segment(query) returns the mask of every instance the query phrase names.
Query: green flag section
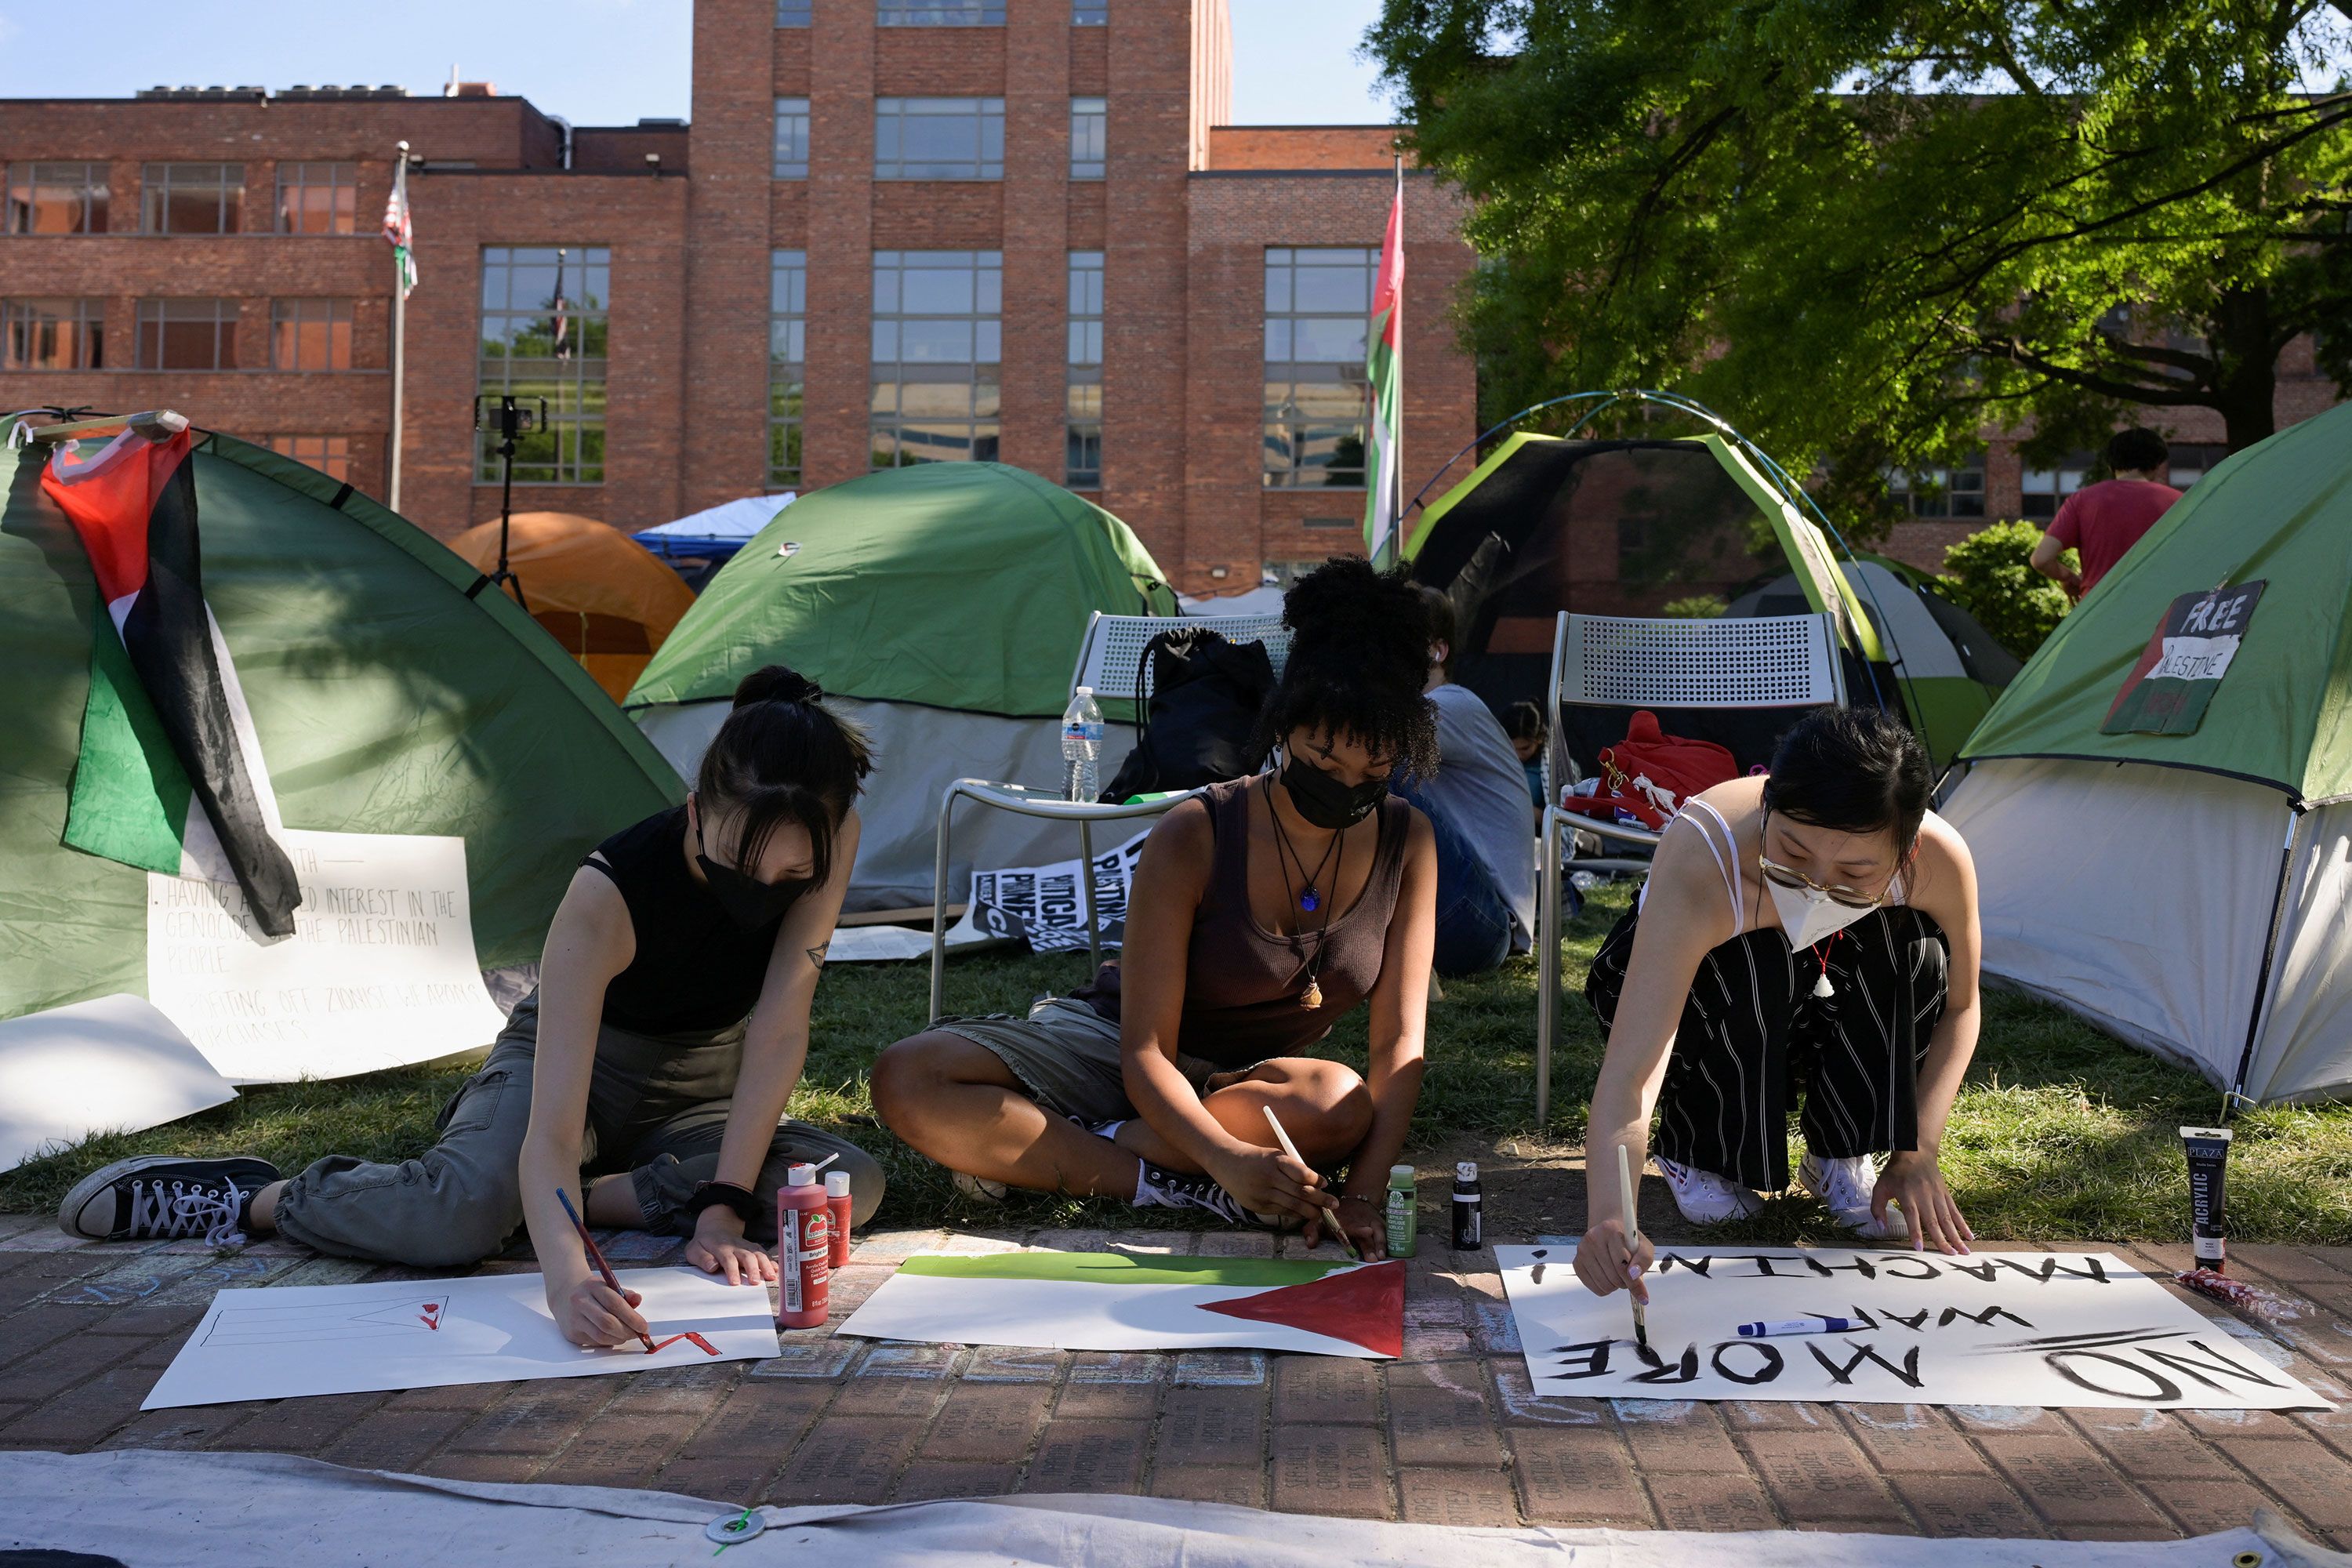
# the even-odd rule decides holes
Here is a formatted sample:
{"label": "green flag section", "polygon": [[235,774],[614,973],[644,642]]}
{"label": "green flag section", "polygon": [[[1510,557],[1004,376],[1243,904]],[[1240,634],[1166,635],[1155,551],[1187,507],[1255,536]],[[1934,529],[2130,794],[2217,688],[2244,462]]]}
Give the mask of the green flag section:
{"label": "green flag section", "polygon": [[[2259,782],[2307,804],[2352,797],[2352,405],[2343,405],[2294,426],[2222,462],[2170,509],[2042,644],[1962,750],[1965,758],[2042,757],[2154,763]],[[2261,611],[2231,652],[2224,678],[2208,683],[2202,720],[2189,732],[2108,731],[2106,717],[2170,612],[2182,598],[2263,581]]]}
{"label": "green flag section", "polygon": [[879,472],[804,496],[786,508],[720,571],[658,650],[625,700],[629,710],[725,700],[751,670],[780,658],[836,696],[1003,716],[1058,718],[1067,704],[1072,664],[1089,614],[1176,615],[1175,600],[1150,553],[1121,521],[1067,490],[1019,469],[994,463],[936,463]]}
{"label": "green flag section", "polygon": [[[465,837],[476,957],[484,968],[536,959],[549,919],[583,854],[602,837],[681,798],[676,774],[561,647],[504,596],[465,597],[477,572],[424,532],[334,479],[233,437],[212,435],[194,451],[206,597],[235,661],[279,805],[289,828]],[[189,785],[172,766],[121,650],[96,634],[109,626],[83,546],[38,484],[45,447],[0,451],[0,1017],[121,992],[147,994],[148,868],[174,870]]]}

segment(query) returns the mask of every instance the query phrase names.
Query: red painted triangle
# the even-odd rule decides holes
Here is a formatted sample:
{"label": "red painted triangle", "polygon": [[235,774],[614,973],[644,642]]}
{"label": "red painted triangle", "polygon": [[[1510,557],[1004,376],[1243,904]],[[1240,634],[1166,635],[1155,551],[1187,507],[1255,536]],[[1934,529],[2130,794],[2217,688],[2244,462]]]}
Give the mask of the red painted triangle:
{"label": "red painted triangle", "polygon": [[1357,1344],[1393,1359],[1402,1355],[1402,1317],[1404,1297],[1405,1265],[1400,1260],[1390,1261],[1335,1271],[1311,1282],[1205,1304],[1203,1310],[1237,1318],[1276,1323]]}

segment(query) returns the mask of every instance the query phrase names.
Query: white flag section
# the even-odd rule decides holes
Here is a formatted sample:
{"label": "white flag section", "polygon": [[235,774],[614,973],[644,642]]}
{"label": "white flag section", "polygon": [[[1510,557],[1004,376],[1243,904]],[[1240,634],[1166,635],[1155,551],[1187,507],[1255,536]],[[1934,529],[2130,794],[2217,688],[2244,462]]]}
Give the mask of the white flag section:
{"label": "white flag section", "polygon": [[236,1093],[165,1016],[144,1000],[125,993],[0,1022],[0,1170],[10,1169],[55,1144],[78,1142],[94,1132],[142,1131],[233,1100]]}
{"label": "white flag section", "polygon": [[222,1289],[141,1407],[147,1410],[254,1400],[609,1373],[775,1356],[779,1348],[769,1295],[763,1286],[736,1286],[690,1268],[620,1270],[621,1283],[643,1295],[641,1307],[658,1350],[649,1355],[640,1342],[605,1351],[579,1347],[563,1339],[544,1304],[542,1275],[532,1273],[337,1286]]}
{"label": "white flag section", "polygon": [[[1024,938],[1034,952],[1059,952],[1089,946],[1079,859],[1074,858],[1044,866],[974,872],[966,913],[947,937],[950,945],[986,939]],[[1097,853],[1092,863],[1101,942],[1106,948],[1121,945],[1129,888],[1148,829],[1112,849]]]}
{"label": "white flag section", "polygon": [[[1829,1401],[2143,1408],[2333,1409],[2332,1405],[2127,1263],[2106,1254],[1982,1253],[1959,1258],[1906,1251],[1661,1248],[1651,1276],[1647,1326],[1653,1361],[1636,1352],[1628,1296],[1592,1297],[1573,1273],[1574,1243],[1495,1248],[1536,1394],[1608,1398]],[[1746,1338],[1739,1325],[1829,1316],[1860,1321],[1855,1331]]]}
{"label": "white flag section", "polygon": [[490,1044],[504,1024],[476,968],[463,838],[453,837],[362,835],[280,828],[274,834],[293,862],[303,892],[293,936],[272,942],[255,929],[235,881],[198,876],[148,874],[148,995],[221,1074],[239,1084],[338,1077],[434,1059]]}
{"label": "white flag section", "polygon": [[1082,1350],[1163,1350],[1244,1348],[1302,1352],[1366,1359],[1401,1355],[1405,1266],[1401,1262],[1358,1265],[1310,1261],[1039,1250],[977,1256],[919,1254],[909,1258],[836,1331],[843,1335],[933,1342]]}

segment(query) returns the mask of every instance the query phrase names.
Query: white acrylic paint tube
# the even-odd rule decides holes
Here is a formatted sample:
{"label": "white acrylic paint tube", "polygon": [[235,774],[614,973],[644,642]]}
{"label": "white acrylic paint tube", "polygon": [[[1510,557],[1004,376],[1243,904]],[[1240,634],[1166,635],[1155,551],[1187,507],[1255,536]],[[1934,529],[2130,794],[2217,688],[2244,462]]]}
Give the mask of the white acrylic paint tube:
{"label": "white acrylic paint tube", "polygon": [[1819,1316],[1797,1320],[1751,1321],[1738,1325],[1738,1332],[1741,1337],[1751,1338],[1789,1335],[1850,1332],[1862,1331],[1871,1326],[1862,1321],[1840,1317]]}
{"label": "white acrylic paint tube", "polygon": [[2226,1163],[2233,1134],[2231,1129],[2180,1127],[2188,1163],[2192,1209],[2194,1258],[2198,1266],[2218,1271],[2224,1268],[2226,1226],[2225,1204]]}

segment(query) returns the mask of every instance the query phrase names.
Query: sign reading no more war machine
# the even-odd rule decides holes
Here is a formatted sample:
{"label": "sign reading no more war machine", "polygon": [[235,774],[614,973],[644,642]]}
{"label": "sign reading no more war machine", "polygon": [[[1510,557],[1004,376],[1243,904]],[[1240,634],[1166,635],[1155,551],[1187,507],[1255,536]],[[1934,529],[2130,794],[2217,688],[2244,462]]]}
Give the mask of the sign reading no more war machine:
{"label": "sign reading no more war machine", "polygon": [[[1636,1349],[1628,1295],[1592,1296],[1575,1276],[1573,1244],[1496,1248],[1535,1394],[1607,1398],[1825,1401],[2139,1408],[2333,1409],[2332,1405],[2231,1332],[2233,1326],[2210,1320],[2130,1265],[2107,1254],[1981,1253],[1958,1257],[1906,1251],[1661,1248],[1649,1276],[1648,1358]],[[1859,1325],[1850,1331],[1745,1337],[1741,1323],[1843,1317]]]}

